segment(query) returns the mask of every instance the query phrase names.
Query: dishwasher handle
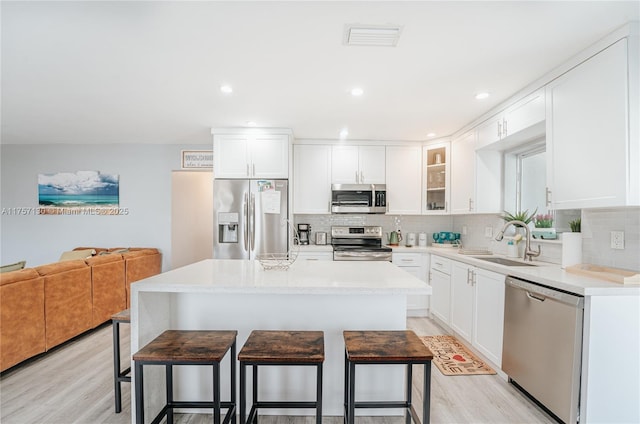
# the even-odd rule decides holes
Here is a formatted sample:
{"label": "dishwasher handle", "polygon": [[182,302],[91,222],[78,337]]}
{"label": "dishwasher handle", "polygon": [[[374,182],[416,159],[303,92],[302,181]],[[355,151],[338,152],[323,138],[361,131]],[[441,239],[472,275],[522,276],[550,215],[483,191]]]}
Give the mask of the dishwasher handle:
{"label": "dishwasher handle", "polygon": [[528,298],[535,301],[542,302],[545,300],[551,300],[560,302],[579,308],[584,308],[584,297],[580,295],[570,293],[517,278],[517,277],[508,276],[505,281],[505,285],[518,288],[526,292]]}
{"label": "dishwasher handle", "polygon": [[527,298],[540,302],[544,302],[546,299],[546,298],[534,296],[534,295],[530,293],[532,292],[526,291],[526,294]]}

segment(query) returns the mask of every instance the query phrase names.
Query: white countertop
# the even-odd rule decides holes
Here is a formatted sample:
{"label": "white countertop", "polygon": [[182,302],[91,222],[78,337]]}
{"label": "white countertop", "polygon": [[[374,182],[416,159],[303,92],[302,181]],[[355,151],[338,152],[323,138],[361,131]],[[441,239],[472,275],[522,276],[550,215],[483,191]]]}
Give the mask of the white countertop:
{"label": "white countertop", "polygon": [[636,296],[640,295],[640,286],[636,285],[623,284],[591,278],[567,272],[557,264],[533,261],[536,266],[506,266],[481,260],[480,257],[505,257],[501,255],[491,255],[473,256],[459,254],[457,249],[449,249],[428,247],[429,253],[461,262],[506,275],[517,277],[554,288],[585,296]]}
{"label": "white countertop", "polygon": [[220,260],[208,259],[154,276],[137,282],[131,286],[133,291],[224,293],[312,294],[388,294],[431,295],[431,289],[429,285],[389,262],[367,262],[365,267],[360,261],[297,261],[286,271],[272,270],[264,271],[258,261],[242,260]]}

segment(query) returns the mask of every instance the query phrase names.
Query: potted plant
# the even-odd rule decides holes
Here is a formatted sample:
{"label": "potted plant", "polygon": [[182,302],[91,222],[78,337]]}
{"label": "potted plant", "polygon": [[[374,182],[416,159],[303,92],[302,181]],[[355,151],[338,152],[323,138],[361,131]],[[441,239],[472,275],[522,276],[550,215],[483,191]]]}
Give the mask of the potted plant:
{"label": "potted plant", "polygon": [[581,218],[578,218],[569,222],[571,232],[566,232],[562,233],[562,268],[566,268],[568,266],[579,264],[582,262],[582,245],[581,222]]}
{"label": "potted plant", "polygon": [[569,222],[569,225],[571,229],[571,232],[577,233],[581,232],[581,218],[578,218]]}
{"label": "potted plant", "polygon": [[509,213],[511,212],[504,211],[504,215],[502,217],[505,222],[513,221],[516,220],[524,222],[525,224],[529,224],[533,219],[537,211],[537,207],[535,211],[530,214],[528,210],[516,212],[515,214]]}
{"label": "potted plant", "polygon": [[537,214],[534,219],[535,229],[533,229],[532,234],[534,238],[547,239],[556,239],[557,237],[555,228],[553,227],[554,217],[553,213],[548,213],[544,214]]}

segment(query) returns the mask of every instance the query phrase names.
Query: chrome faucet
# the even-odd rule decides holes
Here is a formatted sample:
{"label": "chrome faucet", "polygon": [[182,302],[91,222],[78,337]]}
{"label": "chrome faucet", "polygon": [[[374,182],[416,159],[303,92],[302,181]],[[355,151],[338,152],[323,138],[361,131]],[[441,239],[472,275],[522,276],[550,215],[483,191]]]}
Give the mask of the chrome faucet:
{"label": "chrome faucet", "polygon": [[504,233],[510,225],[519,226],[524,227],[526,234],[526,242],[524,254],[524,260],[532,261],[532,258],[540,255],[541,251],[539,245],[537,251],[532,250],[530,245],[531,239],[531,233],[528,225],[521,221],[517,220],[513,220],[506,223],[498,234],[495,238],[496,241],[501,241],[504,237]]}

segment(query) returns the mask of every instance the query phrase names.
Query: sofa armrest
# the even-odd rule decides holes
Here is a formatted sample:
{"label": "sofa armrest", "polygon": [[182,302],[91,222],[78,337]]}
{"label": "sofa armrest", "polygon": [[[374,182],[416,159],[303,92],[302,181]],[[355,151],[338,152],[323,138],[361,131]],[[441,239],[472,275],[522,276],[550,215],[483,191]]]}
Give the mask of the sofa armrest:
{"label": "sofa armrest", "polygon": [[45,320],[44,279],[32,268],[0,274],[0,371],[3,371],[29,358],[45,351]]}

